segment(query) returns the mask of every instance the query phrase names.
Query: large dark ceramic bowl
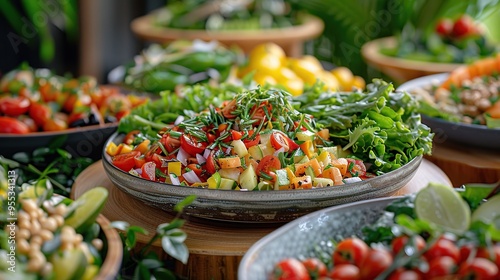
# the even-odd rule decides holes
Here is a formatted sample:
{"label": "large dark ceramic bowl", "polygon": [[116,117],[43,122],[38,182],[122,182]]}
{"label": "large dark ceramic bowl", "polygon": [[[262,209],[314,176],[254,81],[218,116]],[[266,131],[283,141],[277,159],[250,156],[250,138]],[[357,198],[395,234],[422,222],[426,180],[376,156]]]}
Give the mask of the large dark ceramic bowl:
{"label": "large dark ceramic bowl", "polygon": [[[484,125],[469,124],[456,122],[451,122],[443,119],[422,115],[422,122],[429,126],[434,133],[435,133],[434,142],[439,143],[444,143],[448,141],[481,148],[492,149],[500,149],[500,129],[489,128]],[[418,78],[407,82],[398,87],[397,90],[411,92],[419,88],[424,88],[437,83],[441,83],[445,81],[449,74],[447,73],[442,73]]]}
{"label": "large dark ceramic bowl", "polygon": [[277,262],[283,259],[291,257],[298,258],[318,257],[322,252],[330,255],[333,251],[332,239],[338,240],[351,236],[360,236],[362,227],[372,224],[381,217],[386,206],[397,198],[381,198],[332,207],[309,214],[285,225],[274,231],[257,242],[246,252],[239,266],[238,273],[238,280],[267,280]]}
{"label": "large dark ceramic bowl", "polygon": [[[149,204],[167,211],[172,211],[174,205],[189,195],[196,195],[197,199],[190,205],[183,210],[185,214],[201,218],[223,221],[265,223],[288,222],[311,212],[331,206],[350,202],[391,195],[407,184],[415,174],[422,160],[421,156],[414,159],[410,162],[397,170],[361,182],[351,183],[340,186],[303,190],[277,191],[259,191],[249,192],[225,190],[216,190],[178,186],[146,180],[132,175],[117,168],[112,164],[109,156],[103,153],[103,163],[105,171],[112,182],[123,191]],[[114,134],[108,142],[120,143],[123,135]]]}
{"label": "large dark ceramic bowl", "polygon": [[34,150],[41,147],[49,147],[58,143],[57,146],[66,150],[75,157],[88,157],[97,160],[101,158],[103,147],[108,138],[116,131],[118,125],[116,122],[102,125],[93,125],[84,127],[74,128],[56,132],[38,132],[20,135],[0,133],[0,156],[11,158],[15,153],[22,152],[30,153]]}

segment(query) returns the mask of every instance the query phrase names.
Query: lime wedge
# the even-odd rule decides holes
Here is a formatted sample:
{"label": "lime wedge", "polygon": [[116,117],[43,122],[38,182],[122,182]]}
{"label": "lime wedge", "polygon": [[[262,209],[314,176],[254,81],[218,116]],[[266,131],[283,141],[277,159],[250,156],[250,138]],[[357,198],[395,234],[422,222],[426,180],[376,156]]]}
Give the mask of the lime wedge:
{"label": "lime wedge", "polygon": [[473,212],[472,217],[472,221],[482,220],[484,222],[488,224],[490,224],[495,221],[499,221],[496,218],[500,216],[500,195],[496,195],[484,203],[482,204]]}
{"label": "lime wedge", "polygon": [[42,179],[38,181],[33,185],[25,184],[23,184],[22,188],[24,189],[19,193],[19,198],[25,199],[38,198],[43,195],[46,195],[46,199],[48,199],[52,196],[53,192],[53,190],[52,185],[50,181],[46,179]]}
{"label": "lime wedge", "polygon": [[436,183],[429,183],[428,185],[417,193],[415,200],[415,208],[416,214],[419,219],[431,222],[447,230],[462,232],[469,228],[471,218],[471,214],[469,206],[454,189],[448,186]]}
{"label": "lime wedge", "polygon": [[80,279],[85,272],[87,265],[87,261],[85,255],[81,250],[77,249],[71,249],[73,250],[68,250],[57,252],[50,258],[50,262],[52,263],[53,267],[54,279],[59,279],[63,280],[70,279]]}
{"label": "lime wedge", "polygon": [[72,214],[65,219],[65,224],[70,226],[74,228],[79,233],[85,232],[95,221],[105,204],[107,200],[108,196],[108,190],[103,187],[98,187],[91,189],[86,192],[76,200],[72,203],[76,203],[76,208]]}

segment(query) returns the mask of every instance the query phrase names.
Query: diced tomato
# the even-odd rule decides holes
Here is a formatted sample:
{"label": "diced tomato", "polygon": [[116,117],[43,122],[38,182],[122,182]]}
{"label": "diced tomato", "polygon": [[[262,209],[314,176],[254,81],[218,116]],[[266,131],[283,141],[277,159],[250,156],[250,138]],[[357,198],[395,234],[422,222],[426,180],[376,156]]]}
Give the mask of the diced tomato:
{"label": "diced tomato", "polygon": [[146,162],[145,157],[143,155],[139,155],[135,157],[134,156],[135,168],[141,168]]}
{"label": "diced tomato", "polygon": [[132,144],[135,138],[140,132],[139,130],[133,130],[129,132],[128,132],[124,138],[122,142],[129,145]]}
{"label": "diced tomato", "polygon": [[117,155],[113,157],[112,161],[113,165],[122,170],[126,172],[130,171],[135,166],[135,162],[134,158],[139,155],[140,155],[140,152],[136,151],[132,151],[127,153]]}
{"label": "diced tomato", "polygon": [[205,167],[205,168],[210,175],[215,173],[217,170],[217,165],[215,159],[215,151],[211,151],[208,156],[206,160]]}
{"label": "diced tomato", "polygon": [[188,164],[187,168],[188,168],[196,173],[197,176],[200,177],[202,175],[203,171],[201,168],[201,166],[197,164],[193,163],[189,164]]}
{"label": "diced tomato", "polygon": [[256,145],[260,142],[260,134],[258,134],[254,136],[254,132],[253,130],[249,130],[248,133],[248,137],[243,140],[244,145],[245,143],[246,148],[249,148]]}
{"label": "diced tomato", "polygon": [[200,142],[195,139],[189,135],[184,133],[180,138],[180,145],[184,151],[185,151],[192,156],[196,156],[196,154],[202,154],[206,148],[207,146],[207,142]]}
{"label": "diced tomato", "polygon": [[230,119],[232,119],[236,117],[237,116],[233,115],[233,111],[235,110],[237,104],[235,99],[234,99],[230,101],[222,108],[222,114],[225,118]]}
{"label": "diced tomato", "polygon": [[43,104],[36,103],[32,103],[29,110],[29,116],[34,120],[37,125],[37,126],[42,127],[49,118],[51,118],[52,113],[50,108],[47,106]]}
{"label": "diced tomato", "polygon": [[231,130],[232,141],[233,140],[239,140],[243,137],[243,133],[235,130]]}
{"label": "diced tomato", "polygon": [[153,162],[147,162],[143,164],[141,168],[142,174],[141,172],[141,177],[146,179],[148,180],[155,181],[156,177],[155,173],[156,169],[156,164]]}

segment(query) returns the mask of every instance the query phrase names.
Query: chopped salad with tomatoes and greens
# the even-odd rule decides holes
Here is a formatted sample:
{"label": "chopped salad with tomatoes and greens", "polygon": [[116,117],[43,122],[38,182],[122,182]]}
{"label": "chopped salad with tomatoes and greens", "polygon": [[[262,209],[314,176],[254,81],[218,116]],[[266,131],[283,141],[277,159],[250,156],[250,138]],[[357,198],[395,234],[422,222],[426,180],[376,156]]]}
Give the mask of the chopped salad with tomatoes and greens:
{"label": "chopped salad with tomatoes and greens", "polygon": [[[186,99],[196,98],[197,102],[189,102],[187,107],[181,106],[185,102],[175,98],[176,103],[168,102],[166,98],[144,105],[133,112],[120,123],[120,127],[128,130],[121,143],[111,143],[105,148],[114,166],[133,175],[154,181],[186,186],[228,190],[274,190],[307,189],[342,185],[346,183],[364,180],[398,168],[430,149],[432,135],[427,127],[421,124],[412,107],[403,107],[409,95],[398,93],[398,102],[391,101],[393,86],[378,80],[370,93],[350,93],[330,95],[331,100],[327,101],[320,95],[315,99],[324,101],[308,104],[306,99],[293,99],[289,93],[280,89],[261,87],[252,90],[232,88],[216,92],[215,97],[205,94],[204,86],[198,85],[196,91]],[[351,108],[343,112],[337,112],[343,126],[341,130],[329,121],[331,111],[342,107]],[[170,111],[161,113],[163,120],[148,111],[148,107],[158,112],[162,106],[170,106]],[[319,86],[311,88],[310,98],[318,93]],[[199,104],[208,103],[207,109],[201,109]],[[353,102],[338,105],[334,102]],[[174,120],[171,113],[177,113]]]}

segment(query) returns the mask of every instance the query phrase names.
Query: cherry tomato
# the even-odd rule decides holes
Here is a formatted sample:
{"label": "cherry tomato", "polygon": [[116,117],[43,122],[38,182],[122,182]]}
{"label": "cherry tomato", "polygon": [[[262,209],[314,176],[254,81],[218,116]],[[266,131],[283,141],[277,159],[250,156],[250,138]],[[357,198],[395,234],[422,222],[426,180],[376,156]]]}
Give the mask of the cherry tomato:
{"label": "cherry tomato", "polygon": [[236,108],[236,100],[232,100],[226,103],[222,109],[222,114],[225,118],[230,119],[232,119],[236,117],[233,113]]}
{"label": "cherry tomato", "polygon": [[171,153],[181,146],[181,142],[179,139],[172,137],[169,133],[165,133],[160,141],[160,143],[164,146],[167,151],[167,152]]}
{"label": "cherry tomato", "polygon": [[279,158],[273,155],[267,155],[262,158],[257,167],[256,172],[258,176],[261,172],[266,174],[269,175],[269,173],[281,168],[281,164]]}
{"label": "cherry tomato", "polygon": [[388,280],[422,280],[423,278],[419,273],[413,270],[399,269],[390,274]]}
{"label": "cherry tomato", "polygon": [[431,261],[435,258],[443,256],[448,256],[452,258],[457,264],[460,258],[460,253],[458,248],[455,244],[455,243],[449,240],[444,238],[440,238],[433,244],[431,246],[428,250],[428,251],[424,253],[424,257],[430,262]]}
{"label": "cherry tomato", "polygon": [[188,168],[193,171],[194,171],[197,176],[200,177],[202,176],[203,170],[202,170],[200,165],[195,163],[190,163],[192,164],[188,164],[187,168]]}
{"label": "cherry tomato", "polygon": [[235,130],[231,130],[231,134],[232,140],[239,140],[243,137],[243,133]]}
{"label": "cherry tomato", "polygon": [[474,34],[475,32],[475,24],[472,18],[467,15],[464,14],[456,20],[453,26],[452,31],[452,35],[457,38],[459,38]]}
{"label": "cherry tomato", "polygon": [[[407,235],[404,235],[397,237],[393,240],[391,244],[392,250],[394,255],[398,254],[405,246],[410,241],[410,237],[406,236]],[[411,244],[413,244],[412,248],[416,248],[418,252],[419,251],[423,250],[425,248],[426,244],[425,240],[419,235],[415,235],[411,237],[413,239]]]}
{"label": "cherry tomato", "polygon": [[310,276],[311,275],[315,277],[315,278],[323,276],[326,276],[328,271],[326,264],[317,258],[309,258],[302,261],[303,264],[306,268]]}
{"label": "cherry tomato", "polygon": [[391,265],[393,261],[393,258],[389,251],[381,249],[371,249],[359,267],[361,271],[361,279],[374,279]]}
{"label": "cherry tomato", "polygon": [[272,279],[281,280],[307,280],[311,279],[306,268],[298,259],[288,258],[281,261],[275,265],[272,277]]}
{"label": "cherry tomato", "polygon": [[469,257],[472,252],[476,250],[474,245],[472,244],[465,244],[459,248],[459,259],[458,263],[462,263],[468,260]]}
{"label": "cherry tomato", "polygon": [[40,81],[39,91],[41,95],[44,102],[47,102],[56,101],[59,94],[60,94],[58,90],[54,88],[54,87],[48,80],[44,79]]}
{"label": "cherry tomato", "polygon": [[474,279],[489,280],[495,280],[498,273],[498,267],[494,263],[489,260],[482,258],[474,258],[472,261],[461,264],[459,268],[458,273],[460,279]]}
{"label": "cherry tomato", "polygon": [[51,118],[52,113],[50,108],[48,106],[38,103],[32,103],[29,110],[29,115],[35,122],[39,127],[43,127],[43,126],[47,120]]}
{"label": "cherry tomato", "polygon": [[453,27],[454,24],[452,20],[447,18],[443,18],[437,22],[435,30],[437,34],[438,34],[444,37],[448,36],[451,34]]}
{"label": "cherry tomato", "polygon": [[196,156],[196,154],[203,154],[203,153],[207,146],[207,142],[200,142],[198,141],[193,137],[183,133],[181,137],[180,138],[180,145],[188,154],[192,156]]}
{"label": "cherry tomato", "polygon": [[33,119],[26,115],[20,115],[19,117],[18,115],[18,120],[19,120],[28,126],[30,132],[37,132],[38,130],[38,128],[36,124]]}
{"label": "cherry tomato", "polygon": [[212,150],[209,154],[206,160],[205,167],[207,171],[210,175],[213,174],[217,171],[217,165],[215,159],[215,151]]}
{"label": "cherry tomato", "polygon": [[494,262],[500,270],[500,246],[499,244],[492,246],[492,250],[490,253],[489,249],[485,248],[480,248],[477,253],[477,257],[488,259]]}
{"label": "cherry tomato", "polygon": [[363,161],[361,160],[351,158],[347,158],[348,164],[348,171],[346,174],[347,177],[359,177],[363,179],[367,178],[366,166],[365,166]]}
{"label": "cherry tomato", "polygon": [[122,142],[129,145],[132,144],[135,138],[140,132],[139,130],[133,130],[129,132],[128,132],[123,139]]}
{"label": "cherry tomato", "polygon": [[139,155],[134,157],[135,166],[133,167],[137,168],[141,168],[146,162],[145,157],[143,155]]}
{"label": "cherry tomato", "polygon": [[343,264],[353,264],[359,267],[368,254],[370,249],[366,243],[362,240],[358,238],[352,237],[354,238],[349,238],[345,239],[338,244],[334,251],[332,256],[334,265]]}
{"label": "cherry tomato", "polygon": [[134,158],[140,155],[140,151],[133,151],[126,153],[117,155],[113,157],[112,161],[113,165],[122,170],[126,172],[129,172],[135,166],[135,162]]}
{"label": "cherry tomato", "polygon": [[441,256],[443,257],[438,257],[429,262],[429,271],[425,274],[426,278],[431,279],[439,277],[446,276],[453,274],[454,271],[456,266],[456,263],[454,259],[448,256]]}
{"label": "cherry tomato", "polygon": [[331,279],[353,280],[357,280],[361,279],[360,276],[360,271],[358,267],[352,264],[338,264],[340,265],[335,265],[328,275]]}
{"label": "cherry tomato", "polygon": [[50,118],[44,123],[43,127],[43,131],[59,131],[66,130],[68,127],[67,123],[63,120],[56,118]]}
{"label": "cherry tomato", "polygon": [[249,130],[248,133],[248,137],[243,140],[243,142],[245,145],[245,146],[247,149],[253,146],[258,145],[258,144],[260,140],[260,134],[258,134],[254,136],[254,132],[253,130]]}
{"label": "cherry tomato", "polygon": [[26,134],[30,132],[30,128],[24,123],[21,121],[14,118],[8,117],[0,117],[0,133],[22,134]]}
{"label": "cherry tomato", "polygon": [[257,126],[262,122],[268,121],[267,120],[266,110],[269,115],[272,111],[272,106],[270,103],[269,105],[267,101],[265,102],[263,102],[258,106],[255,105],[252,109],[250,115],[252,119],[257,120],[259,121],[254,124],[254,125],[258,125]]}
{"label": "cherry tomato", "polygon": [[297,144],[292,140],[284,133],[280,131],[274,130],[270,138],[273,148],[277,150],[283,148],[285,152],[292,151],[293,151],[299,148],[299,145]]}
{"label": "cherry tomato", "polygon": [[[155,173],[156,169],[156,164],[153,162],[147,162],[141,166],[141,177],[148,180],[155,181],[156,177]],[[134,160],[134,164],[135,166],[135,162]]]}
{"label": "cherry tomato", "polygon": [[18,97],[5,97],[1,99],[0,100],[0,112],[8,116],[18,117],[16,116],[22,115],[28,112],[30,105],[30,101],[29,99],[25,97],[20,96]]}

